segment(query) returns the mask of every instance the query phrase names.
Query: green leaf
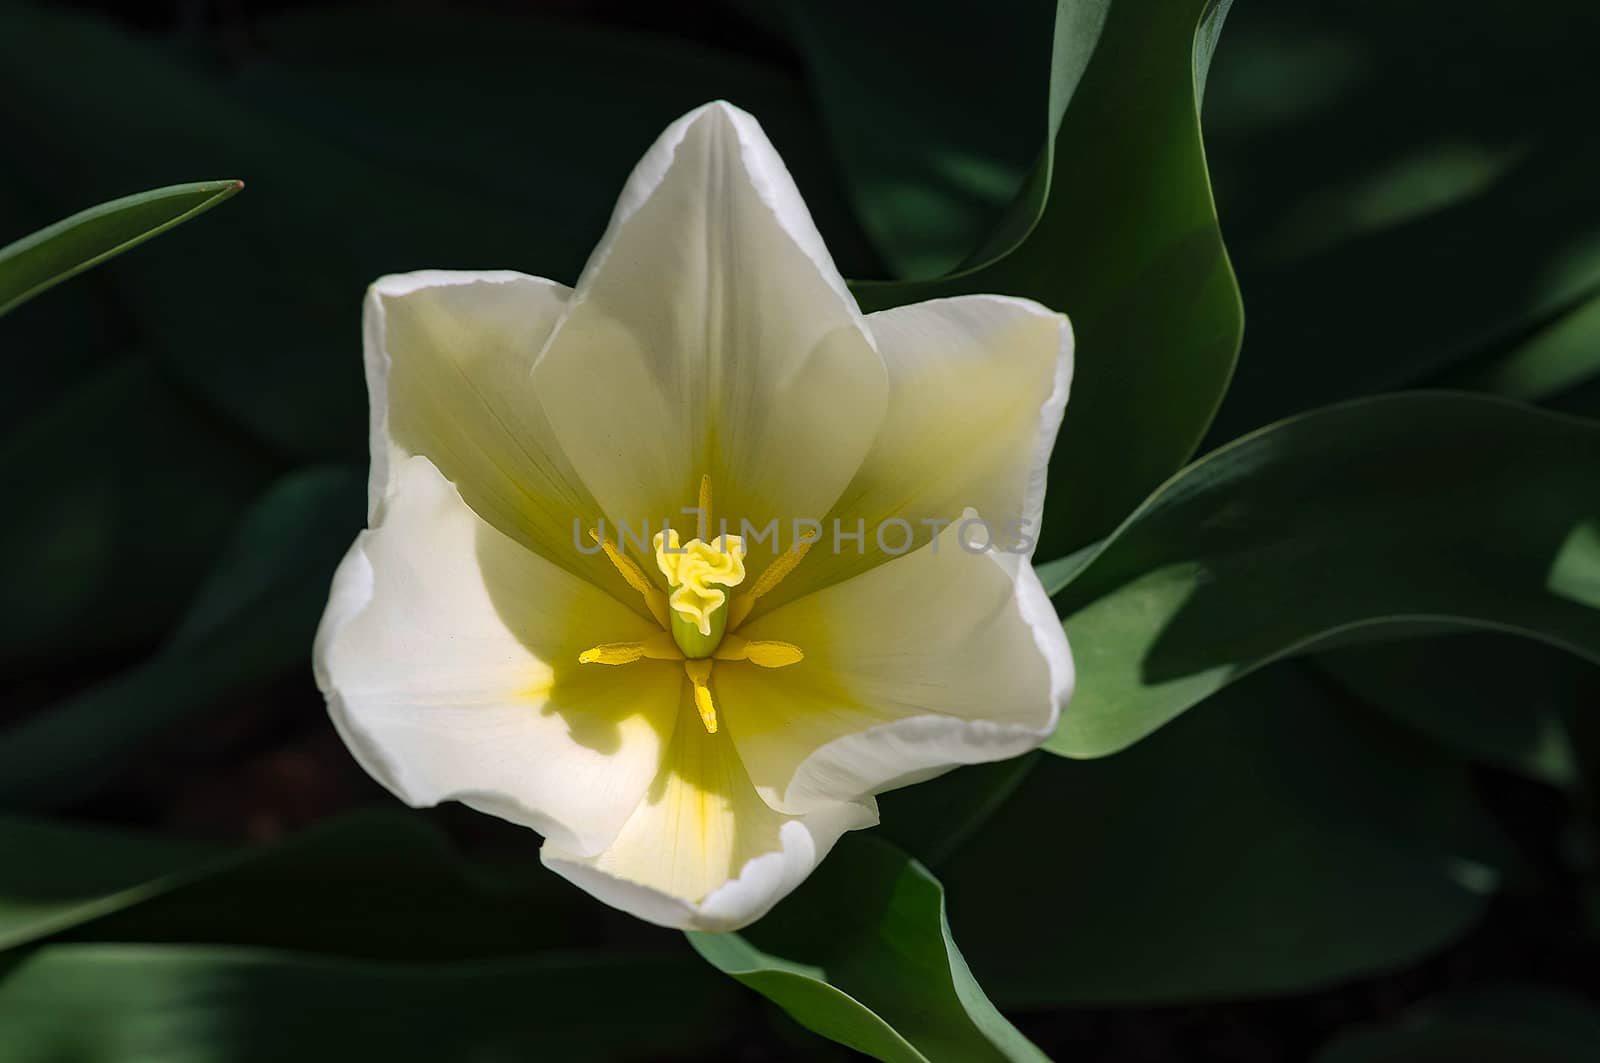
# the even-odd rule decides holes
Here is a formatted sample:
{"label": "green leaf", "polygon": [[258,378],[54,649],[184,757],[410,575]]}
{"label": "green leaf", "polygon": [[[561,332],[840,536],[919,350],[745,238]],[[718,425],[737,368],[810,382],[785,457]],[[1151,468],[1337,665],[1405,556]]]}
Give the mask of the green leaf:
{"label": "green leaf", "polygon": [[503,1061],[536,1059],[627,1061],[718,1058],[731,1050],[727,1014],[734,1001],[710,973],[677,957],[604,954],[553,954],[493,962],[439,965],[374,964],[260,949],[112,944],[50,946],[16,960],[0,977],[0,1019],[9,1063],[134,1063],[153,1059],[169,1063],[277,1063],[289,1059],[311,1063],[371,1059],[436,1063],[443,1060]]}
{"label": "green leaf", "polygon": [[47,807],[82,798],[116,778],[119,769],[134,762],[130,753],[143,741],[232,692],[304,664],[334,568],[362,524],[365,478],[357,469],[325,468],[292,473],[263,495],[244,517],[227,549],[165,647],[141,664],[0,732],[0,803],[10,807]]}
{"label": "green leaf", "polygon": [[927,278],[969,263],[991,260],[1017,247],[1042,214],[1052,171],[1056,131],[1099,38],[1110,0],[1003,0],[977,9],[962,3],[787,2],[780,5],[806,63],[854,202],[870,235],[897,277]]}
{"label": "green leaf", "polygon": [[985,1060],[1045,1060],[1044,1056],[996,1011],[970,973],[950,934],[941,886],[927,870],[889,844],[869,836],[849,835],[799,889],[754,927],[741,934],[688,933],[689,940],[707,961],[778,1004],[804,1027],[889,1063],[974,1063]]}
{"label": "green leaf", "polygon": [[997,259],[939,280],[854,284],[855,293],[868,310],[961,293],[990,292],[1029,297],[1071,316],[1078,343],[1073,395],[1051,467],[1040,555],[1058,556],[1106,533],[1139,499],[1185,461],[1196,447],[1226,389],[1243,331],[1242,309],[1212,202],[1197,109],[1204,64],[1227,5],[1198,0],[1115,1],[1111,5],[1096,47],[1061,119],[1051,159],[1043,213],[1021,243]]}
{"label": "green leaf", "polygon": [[78,213],[0,249],[0,315],[70,277],[122,253],[216,206],[243,188],[242,181],[217,181],[171,186],[120,198]]}
{"label": "green leaf", "polygon": [[1344,1034],[1314,1056],[1314,1063],[1458,1063],[1465,1060],[1513,1060],[1517,1063],[1589,1063],[1600,1043],[1600,1013],[1589,1000],[1569,992],[1533,986],[1503,986],[1461,993],[1425,1002],[1399,1021],[1384,1027]]}
{"label": "green leaf", "polygon": [[1101,547],[1101,543],[1092,543],[1062,558],[1036,565],[1036,571],[1047,594],[1052,597],[1066,587],[1082,568],[1095,558]]}
{"label": "green leaf", "polygon": [[186,869],[219,859],[225,850],[216,846],[2,816],[0,820],[0,843],[7,853],[27,855],[0,863],[0,949],[12,949],[95,919],[160,893]]}
{"label": "green leaf", "polygon": [[273,463],[253,445],[179,392],[145,357],[122,357],[8,432],[0,446],[0,490],[8,501],[6,520],[0,523],[0,581],[6,588],[7,609],[0,611],[0,659],[37,665],[54,657],[153,642],[175,619],[223,548],[237,519],[273,475]]}
{"label": "green leaf", "polygon": [[929,867],[937,867],[1001,808],[1034,767],[1041,756],[1033,753],[996,762],[964,766],[934,779],[879,795],[878,800],[882,825],[877,832]]}
{"label": "green leaf", "polygon": [[[56,290],[51,298],[31,301],[6,316],[0,341],[7,351],[27,352],[25,357],[7,358],[7,386],[0,389],[0,424],[15,424],[40,408],[47,407],[93,367],[115,356],[121,321],[103,312],[95,290],[109,281],[105,273]],[[62,213],[45,190],[32,188],[26,168],[0,165],[0,224],[8,235],[43,228]],[[0,163],[4,158],[4,148],[0,146]]]}
{"label": "green leaf", "polygon": [[1505,350],[1446,374],[1441,380],[1445,386],[1484,391],[1530,402],[1547,401],[1600,377],[1600,295],[1592,295],[1541,325]]}
{"label": "green leaf", "polygon": [[0,818],[0,840],[8,852],[29,854],[0,866],[0,949],[65,937],[78,939],[259,945],[379,959],[458,960],[523,954],[537,949],[574,947],[592,936],[596,909],[579,892],[532,861],[533,843],[528,841],[529,859],[512,868],[495,870],[463,861],[441,834],[416,813],[386,810],[349,815],[268,847],[228,848],[175,842],[168,839],[10,817]]}
{"label": "green leaf", "polygon": [[1591,664],[1549,646],[1503,634],[1471,633],[1349,647],[1316,655],[1314,665],[1351,694],[1474,759],[1561,787],[1577,783],[1577,768],[1563,716],[1569,707],[1600,702],[1600,674]]}
{"label": "green leaf", "polygon": [[1412,964],[1463,934],[1482,915],[1493,876],[1474,858],[1496,838],[1472,797],[1466,772],[1454,759],[1374,715],[1345,704],[1309,678],[1302,664],[1287,664],[1259,673],[1118,756],[1088,762],[1043,757],[1001,812],[939,868],[971,968],[1000,1006],[1019,1009],[1226,999],[1306,991]]}
{"label": "green leaf", "polygon": [[1078,667],[1078,693],[1047,748],[1074,757],[1102,756],[1131,744],[1235,679],[1275,659],[1347,638],[1428,627],[1478,627],[1523,634],[1600,661],[1600,424],[1494,399],[1444,393],[1413,393],[1352,402],[1281,422],[1212,453],[1170,480],[1130,517],[1057,599]]}
{"label": "green leaf", "polygon": [[1409,386],[1465,383],[1438,373],[1510,342],[1600,289],[1600,208],[1591,176],[1600,166],[1600,127],[1590,120],[1589,102],[1600,95],[1600,67],[1590,61],[1591,43],[1600,33],[1600,9],[1582,0],[1543,0],[1513,20],[1493,5],[1459,4],[1445,20],[1425,5],[1398,5],[1382,0],[1347,0],[1337,5],[1239,4],[1221,44],[1206,100],[1207,152],[1235,264],[1252,309],[1248,346],[1211,438],[1218,443],[1284,416],[1352,396]]}

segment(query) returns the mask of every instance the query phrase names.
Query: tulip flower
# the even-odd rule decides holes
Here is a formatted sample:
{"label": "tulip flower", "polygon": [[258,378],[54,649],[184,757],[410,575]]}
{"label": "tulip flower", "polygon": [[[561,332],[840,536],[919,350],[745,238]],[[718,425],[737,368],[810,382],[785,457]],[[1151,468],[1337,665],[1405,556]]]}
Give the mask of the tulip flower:
{"label": "tulip flower", "polygon": [[1067,399],[1073,340],[1065,317],[1019,298],[968,295],[863,315],[839,275],[786,168],[751,115],[717,102],[674,122],[638,164],[576,288],[513,272],[420,272],[378,280],[365,303],[365,362],[371,402],[369,521],[337,571],[315,649],[315,669],[337,731],[372,777],[414,807],[454,800],[540,832],[543,863],[602,900],[660,925],[726,931],[755,921],[810,874],[843,832],[876,824],[875,794],[963,765],[1020,755],[1050,735],[1071,692],[1074,671],[1064,633],[1030,564],[1051,450]]}

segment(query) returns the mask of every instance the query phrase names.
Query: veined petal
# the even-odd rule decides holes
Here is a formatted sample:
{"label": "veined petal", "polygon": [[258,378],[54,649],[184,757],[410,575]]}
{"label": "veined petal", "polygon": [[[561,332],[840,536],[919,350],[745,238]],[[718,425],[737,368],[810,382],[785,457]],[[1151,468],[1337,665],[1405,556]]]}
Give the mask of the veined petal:
{"label": "veined petal", "polygon": [[420,808],[451,799],[533,828],[577,852],[597,852],[615,837],[658,772],[676,720],[682,669],[675,662],[641,661],[621,669],[579,665],[581,650],[605,640],[642,638],[660,629],[605,594],[506,537],[478,517],[426,457],[412,457],[398,469],[378,527],[362,533],[339,568],[314,649],[316,676],[339,732],[368,773],[405,801]]}
{"label": "veined petal", "polygon": [[369,520],[377,519],[385,498],[394,490],[399,469],[412,454],[426,457],[456,486],[469,506],[490,525],[555,563],[607,589],[632,607],[639,599],[621,584],[605,557],[581,552],[573,520],[580,520],[583,534],[594,524],[597,506],[563,453],[533,391],[531,367],[565,309],[572,291],[552,281],[507,271],[465,272],[431,270],[382,278],[369,289],[365,309],[365,352],[371,414],[371,475],[369,485]]}
{"label": "veined petal", "polygon": [[[860,547],[841,536],[841,549],[817,547],[780,589],[756,607],[758,613],[842,580],[930,542],[940,523],[960,519],[967,506],[975,509],[999,549],[1028,548],[1038,537],[1048,464],[1067,401],[1073,366],[1073,334],[1066,318],[1035,303],[1005,296],[974,295],[929,301],[872,314],[866,320],[890,375],[889,405],[883,427],[872,448],[825,523],[827,538],[836,524],[846,533],[864,529]],[[981,542],[984,532],[973,529],[972,538]]]}
{"label": "veined petal", "polygon": [[588,264],[563,317],[534,369],[536,390],[563,445],[606,517],[631,524],[675,518],[696,499],[701,476],[710,473],[718,515],[736,535],[742,518],[762,528],[769,519],[821,518],[859,466],[882,421],[888,387],[882,362],[785,166],[752,117],[722,102],[702,107],[670,126],[637,167],[623,191],[607,233]]}
{"label": "veined petal", "polygon": [[923,548],[785,606],[746,625],[740,635],[788,640],[804,648],[804,660],[779,670],[730,667],[718,669],[718,696],[726,726],[756,789],[774,809],[796,815],[926,779],[954,766],[1012,757],[1038,746],[1052,731],[1074,685],[1073,665],[1064,632],[1031,566],[1018,554],[966,551],[955,524]]}
{"label": "veined petal", "polygon": [[737,753],[723,734],[707,734],[700,725],[686,689],[665,767],[608,849],[589,858],[569,852],[552,838],[540,851],[544,864],[605,902],[655,924],[676,928],[721,931],[736,929],[759,918],[800,883],[823,858],[844,831],[874,825],[878,815],[873,801],[837,803],[797,818],[776,813],[753,791]]}

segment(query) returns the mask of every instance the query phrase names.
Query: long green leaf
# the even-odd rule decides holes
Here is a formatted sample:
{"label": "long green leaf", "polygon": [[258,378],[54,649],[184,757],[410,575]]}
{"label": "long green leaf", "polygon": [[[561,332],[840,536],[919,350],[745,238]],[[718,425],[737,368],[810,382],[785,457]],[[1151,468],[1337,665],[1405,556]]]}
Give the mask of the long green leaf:
{"label": "long green leaf", "polygon": [[805,1027],[889,1063],[979,1063],[986,1060],[1041,1061],[1046,1058],[997,1012],[974,980],[952,938],[939,883],[930,873],[891,845],[868,836],[848,836],[804,885],[757,925],[742,934],[688,934],[692,945],[713,965],[771,999]]}
{"label": "long green leaf", "polygon": [[[35,300],[5,318],[0,341],[6,350],[25,351],[27,356],[7,358],[7,386],[0,389],[0,424],[15,424],[55,400],[93,367],[119,355],[124,321],[102,312],[105,285],[77,284],[59,288],[51,299]],[[51,200],[49,194],[32,186],[28,168],[0,164],[0,239],[44,227],[69,208]]]}
{"label": "long green leaf", "polygon": [[1101,756],[1132,743],[1230,682],[1269,661],[1386,625],[1478,627],[1520,633],[1600,661],[1600,424],[1488,398],[1444,393],[1411,393],[1348,403],[1280,423],[1206,456],[1164,485],[1119,529],[1057,599],[1079,668],[1078,692],[1047,748],[1075,757]]}
{"label": "long green leaf", "polygon": [[128,196],[87,209],[0,249],[0,316],[70,277],[122,253],[214,207],[243,189],[242,181],[217,181],[171,186]]}
{"label": "long green leaf", "polygon": [[0,864],[0,950],[15,948],[128,907],[162,891],[164,883],[174,882],[187,870],[222,858],[223,847],[5,816],[0,818],[0,844],[14,857]]}
{"label": "long green leaf", "polygon": [[711,973],[678,957],[601,954],[552,954],[492,962],[440,965],[386,965],[268,950],[223,947],[78,944],[49,946],[18,960],[0,975],[0,1036],[8,1063],[144,1063],[280,1063],[284,1060],[337,1063],[359,1058],[436,1063],[443,1061],[579,1060],[599,1063],[723,1058],[733,1047],[726,1018],[733,1001]]}
{"label": "long green leaf", "polygon": [[82,798],[116,778],[118,769],[132,762],[131,753],[142,741],[240,688],[275,677],[294,665],[302,668],[333,570],[361,522],[364,476],[353,468],[331,467],[291,473],[255,502],[167,645],[143,663],[0,731],[0,806],[47,807]]}
{"label": "long green leaf", "polygon": [[1484,912],[1502,846],[1469,790],[1467,772],[1454,758],[1370,713],[1355,712],[1293,661],[1256,674],[1117,756],[1082,762],[1044,756],[1002,810],[940,867],[954,924],[973,970],[999,1006],[1020,1009],[1189,1002],[1302,992],[1411,965],[1463,935]]}
{"label": "long green leaf", "polygon": [[519,868],[493,872],[461,860],[444,837],[416,814],[386,809],[347,816],[270,846],[233,848],[177,842],[159,837],[10,817],[0,818],[0,841],[6,852],[27,856],[0,864],[0,950],[59,938],[260,945],[380,959],[447,960],[505,956],[578,945],[593,928],[593,908],[578,892],[528,859]]}
{"label": "long green leaf", "polygon": [[1425,734],[1477,760],[1558,786],[1571,786],[1578,780],[1574,754],[1563,716],[1569,707],[1600,703],[1600,669],[1561,650],[1522,638],[1495,633],[1468,633],[1347,647],[1315,655],[1313,665],[1347,691]]}
{"label": "long green leaf", "polygon": [[[1051,467],[1040,556],[1058,556],[1106,533],[1140,498],[1182,464],[1194,450],[1228,386],[1243,329],[1243,312],[1212,201],[1199,120],[1199,89],[1226,4],[1201,0],[1113,0],[1091,58],[1062,114],[1054,146],[1043,213],[1021,242],[997,259],[938,280],[855,284],[854,291],[868,310],[961,293],[994,292],[1032,298],[1070,315],[1078,341],[1073,395]],[[1062,62],[1078,61],[1069,49]]]}
{"label": "long green leaf", "polygon": [[[1339,5],[1240,3],[1231,17],[1205,100],[1208,155],[1233,258],[1251,306],[1251,336],[1211,439],[1219,443],[1291,414],[1360,395],[1403,387],[1466,385],[1452,367],[1503,346],[1595,292],[1600,283],[1600,205],[1591,175],[1600,167],[1600,126],[1590,120],[1590,102],[1600,94],[1600,67],[1589,61],[1591,42],[1600,36],[1600,8],[1583,0],[1541,0],[1512,18],[1494,4],[1458,4],[1446,20],[1425,5],[1399,5],[1382,0],[1343,0]],[[1554,350],[1506,368],[1496,375],[1521,399],[1561,369]]]}
{"label": "long green leaf", "polygon": [[1600,1045],[1600,1010],[1590,1001],[1574,993],[1528,985],[1493,986],[1425,1001],[1388,1026],[1348,1031],[1317,1053],[1312,1063],[1460,1063],[1467,1060],[1504,1060],[1519,1063],[1589,1063]]}
{"label": "long green leaf", "polygon": [[958,2],[852,4],[843,0],[781,3],[794,42],[806,59],[831,138],[862,220],[896,276],[921,279],[1007,254],[1022,242],[1045,210],[1061,119],[1098,42],[1110,0],[1001,0],[978,8]]}
{"label": "long green leaf", "polygon": [[1545,401],[1600,378],[1600,294],[1591,294],[1505,349],[1479,362],[1460,367],[1441,379],[1445,386],[1484,391],[1530,402]]}
{"label": "long green leaf", "polygon": [[274,464],[260,449],[184,395],[146,357],[122,357],[105,366],[77,387],[13,427],[0,445],[0,491],[7,500],[6,519],[0,522],[0,582],[6,586],[7,609],[0,613],[0,661],[36,665],[58,658],[152,643],[173,623],[226,546],[231,529],[275,473]]}
{"label": "long green leaf", "polygon": [[985,821],[1002,808],[1041,758],[1036,753],[1001,761],[961,767],[938,778],[878,796],[882,823],[878,832],[922,863],[935,868],[978,831]]}

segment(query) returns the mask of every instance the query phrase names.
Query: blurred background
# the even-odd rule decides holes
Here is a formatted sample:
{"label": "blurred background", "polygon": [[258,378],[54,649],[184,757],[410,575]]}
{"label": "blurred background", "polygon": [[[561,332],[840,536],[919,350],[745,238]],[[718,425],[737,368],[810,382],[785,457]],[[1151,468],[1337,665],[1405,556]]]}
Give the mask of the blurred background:
{"label": "blurred background", "polygon": [[[0,3],[0,244],[102,200],[173,182],[240,177],[247,189],[218,210],[42,296],[0,321],[0,587],[0,947],[9,914],[67,911],[50,941],[147,952],[70,952],[41,978],[23,949],[0,953],[0,1048],[82,1023],[81,1058],[118,1059],[127,1024],[167,1022],[175,1059],[279,1058],[385,1045],[407,1058],[703,1059],[850,1059],[695,959],[680,938],[603,909],[538,868],[533,836],[454,808],[408,813],[363,776],[331,730],[309,672],[309,647],[334,565],[363,520],[367,427],[359,332],[364,287],[381,274],[425,268],[514,269],[573,282],[632,163],[670,120],[708,99],[727,98],[757,115],[792,169],[844,274],[861,280],[933,278],[979,256],[1044,146],[1052,0],[923,5],[751,0],[337,4],[246,1]],[[1509,635],[1469,634],[1342,650],[1264,670],[1117,757],[972,768],[885,802],[885,832],[938,868],[957,940],[989,995],[1048,1053],[1080,1061],[1465,1059],[1600,1058],[1600,910],[1592,781],[1600,760],[1594,668]],[[1411,387],[1465,387],[1600,417],[1600,12],[1577,0],[1520,4],[1240,0],[1229,13],[1205,82],[1203,128],[1217,211],[1247,309],[1246,341],[1206,449],[1285,416],[1350,396]],[[79,902],[250,844],[295,841],[197,881],[169,877],[149,898],[86,916]],[[628,1022],[580,1002],[532,1032],[526,1008],[552,977],[638,1002]],[[293,962],[247,978],[189,948],[285,949]],[[947,840],[940,826],[981,793],[1010,795],[971,837]],[[161,1019],[138,984],[167,985]]]}

